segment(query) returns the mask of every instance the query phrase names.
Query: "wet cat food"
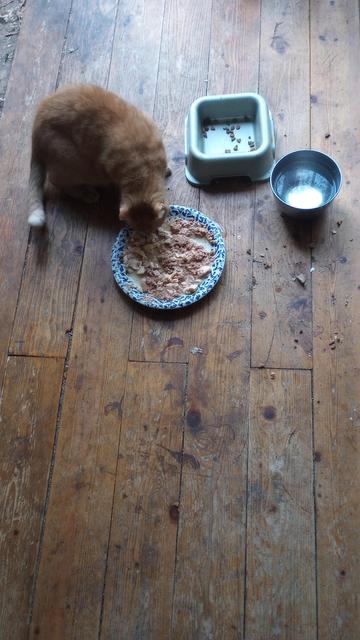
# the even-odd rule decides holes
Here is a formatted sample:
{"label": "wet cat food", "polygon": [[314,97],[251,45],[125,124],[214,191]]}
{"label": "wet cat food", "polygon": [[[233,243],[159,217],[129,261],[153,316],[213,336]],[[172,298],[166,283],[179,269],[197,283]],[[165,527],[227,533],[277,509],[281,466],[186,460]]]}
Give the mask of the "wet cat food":
{"label": "wet cat food", "polygon": [[124,253],[123,260],[128,276],[141,291],[162,300],[170,300],[184,294],[190,294],[195,292],[201,282],[210,274],[215,253],[214,246],[214,239],[207,229],[198,222],[190,219],[179,218],[168,220],[155,232],[148,235],[134,233],[130,236]]}

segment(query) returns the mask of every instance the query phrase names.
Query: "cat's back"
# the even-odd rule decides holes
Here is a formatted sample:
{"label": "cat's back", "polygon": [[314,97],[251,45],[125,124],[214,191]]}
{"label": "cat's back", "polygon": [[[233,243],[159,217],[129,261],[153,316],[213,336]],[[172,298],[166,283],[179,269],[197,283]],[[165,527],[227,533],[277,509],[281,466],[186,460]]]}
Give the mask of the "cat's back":
{"label": "cat's back", "polygon": [[101,167],[101,172],[107,175],[119,174],[129,170],[131,174],[138,173],[141,167],[146,166],[166,165],[166,156],[160,132],[151,118],[120,97],[95,85],[73,85],[64,88],[46,98],[39,106],[33,126],[32,148],[33,154],[47,164],[60,165],[65,162],[89,167],[93,167],[94,163]]}
{"label": "cat's back", "polygon": [[98,130],[127,119],[134,108],[118,96],[95,85],[70,85],[56,92],[43,100],[38,108],[34,123],[34,131],[40,127],[53,126],[59,131],[64,127],[83,127],[89,124],[93,127],[97,126]]}

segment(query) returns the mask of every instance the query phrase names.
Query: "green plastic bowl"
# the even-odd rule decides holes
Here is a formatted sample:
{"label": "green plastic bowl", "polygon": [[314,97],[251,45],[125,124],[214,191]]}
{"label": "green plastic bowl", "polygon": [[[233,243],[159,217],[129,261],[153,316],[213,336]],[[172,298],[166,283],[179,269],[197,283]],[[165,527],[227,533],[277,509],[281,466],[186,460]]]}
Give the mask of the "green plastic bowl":
{"label": "green plastic bowl", "polygon": [[247,177],[254,181],[263,181],[269,179],[274,163],[275,149],[274,128],[271,113],[264,98],[255,93],[244,93],[201,97],[192,103],[185,124],[185,172],[187,180],[194,186],[208,185],[215,179],[230,177]]}

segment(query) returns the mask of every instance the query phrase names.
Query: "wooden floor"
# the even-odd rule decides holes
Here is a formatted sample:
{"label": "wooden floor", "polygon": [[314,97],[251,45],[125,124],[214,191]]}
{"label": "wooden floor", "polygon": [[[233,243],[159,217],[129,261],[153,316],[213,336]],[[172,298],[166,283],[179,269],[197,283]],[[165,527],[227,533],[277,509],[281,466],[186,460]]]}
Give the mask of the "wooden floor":
{"label": "wooden floor", "polygon": [[[26,6],[0,124],[1,163],[0,168],[1,233],[0,238],[0,383],[2,387],[0,466],[0,640],[31,638],[57,639],[186,640],[356,640],[360,638],[360,264],[359,5],[350,0],[219,0],[29,0]],[[118,225],[110,196],[91,212],[68,201],[48,203],[48,234],[29,233],[25,218],[32,117],[40,99],[60,85],[82,81],[109,87],[154,116],[163,133],[173,171],[168,200],[198,208],[222,224],[228,253],[226,272],[213,294],[195,307],[177,314],[154,314],[132,304],[120,294],[112,278],[110,256]],[[257,91],[269,101],[276,128],[278,157],[290,150],[311,146],[331,154],[341,165],[344,180],[340,197],[317,226],[292,225],[276,213],[268,183],[251,186],[237,183],[210,190],[193,189],[184,178],[183,120],[192,101],[200,95]],[[305,287],[294,279],[299,272],[306,275]]]}

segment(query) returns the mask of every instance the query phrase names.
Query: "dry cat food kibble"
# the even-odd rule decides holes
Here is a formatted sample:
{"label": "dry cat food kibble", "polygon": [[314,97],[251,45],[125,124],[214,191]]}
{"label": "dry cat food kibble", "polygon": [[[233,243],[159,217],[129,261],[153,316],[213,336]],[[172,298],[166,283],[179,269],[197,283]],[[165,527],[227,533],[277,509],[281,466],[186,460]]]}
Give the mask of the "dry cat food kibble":
{"label": "dry cat food kibble", "polygon": [[[201,123],[201,133],[203,138],[210,138],[208,143],[204,143],[207,152],[212,154],[219,150],[218,145],[222,137],[224,143],[223,152],[228,155],[233,151],[239,153],[247,153],[256,150],[255,142],[249,134],[246,145],[245,137],[248,132],[249,128],[243,124],[244,132],[244,142],[242,146],[242,137],[237,137],[242,123],[252,122],[249,116],[242,116],[233,118],[232,122],[227,122],[205,118]],[[227,143],[236,145],[231,149],[227,148]]]}
{"label": "dry cat food kibble", "polygon": [[143,292],[162,300],[170,300],[184,294],[191,294],[195,292],[202,281],[210,274],[215,255],[214,245],[216,241],[205,227],[196,221],[180,217],[169,219],[155,232],[148,235],[133,233],[129,238],[123,258],[123,262],[129,277],[136,286]]}

